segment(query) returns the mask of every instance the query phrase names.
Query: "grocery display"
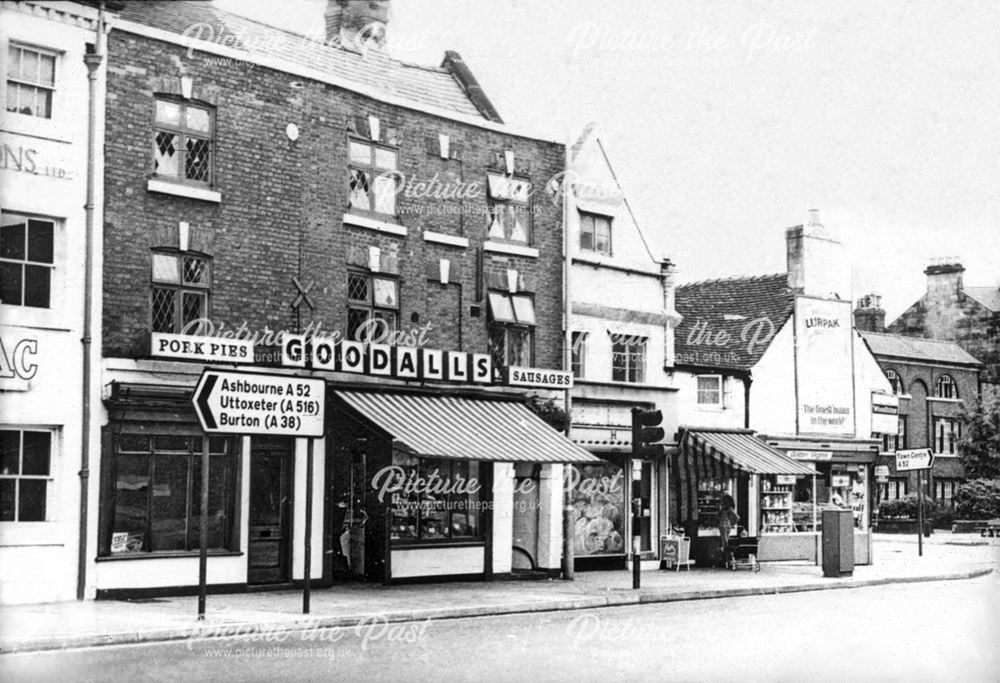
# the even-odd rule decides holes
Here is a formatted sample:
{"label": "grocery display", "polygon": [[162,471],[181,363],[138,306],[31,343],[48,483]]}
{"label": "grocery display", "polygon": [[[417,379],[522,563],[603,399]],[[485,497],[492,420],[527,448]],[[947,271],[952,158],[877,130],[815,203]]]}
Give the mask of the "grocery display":
{"label": "grocery display", "polygon": [[795,531],[795,525],[793,517],[793,503],[794,485],[776,485],[765,479],[762,484],[760,509],[761,513],[761,533],[783,533]]}

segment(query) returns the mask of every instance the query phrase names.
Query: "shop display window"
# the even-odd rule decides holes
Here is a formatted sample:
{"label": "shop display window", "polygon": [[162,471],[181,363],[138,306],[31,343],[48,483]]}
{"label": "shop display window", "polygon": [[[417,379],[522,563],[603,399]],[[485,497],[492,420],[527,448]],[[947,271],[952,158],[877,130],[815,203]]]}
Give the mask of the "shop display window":
{"label": "shop display window", "polygon": [[482,538],[481,516],[483,507],[482,481],[480,477],[480,463],[476,461],[422,458],[398,452],[393,455],[393,465],[397,474],[389,489],[391,493],[391,539],[401,542],[475,540]]}
{"label": "shop display window", "polygon": [[761,529],[761,534],[776,533],[785,533],[811,530],[807,528],[799,529],[795,519],[794,510],[794,500],[796,481],[795,475],[767,475],[761,477],[760,489],[761,493],[760,499]]}
{"label": "shop display window", "polygon": [[703,531],[718,530],[718,525],[722,496],[727,493],[735,497],[735,479],[729,478],[701,478],[698,483],[698,515],[699,529]]}
{"label": "shop display window", "polygon": [[793,507],[793,520],[796,531],[814,531],[818,532],[822,530],[822,511],[827,510],[848,510],[852,512],[855,528],[863,530],[868,528],[868,500],[866,467],[846,464],[814,463],[817,471],[814,499],[812,477],[804,477],[797,480],[795,491],[795,501]]}
{"label": "shop display window", "polygon": [[[202,437],[178,434],[126,434],[118,435],[114,455],[114,469],[109,538],[105,539],[105,555],[198,550],[200,542],[200,522]],[[209,477],[209,511],[208,548],[215,550],[235,550],[233,527],[235,472],[233,458],[235,442],[230,438],[212,437],[209,441],[210,458]]]}
{"label": "shop display window", "polygon": [[576,556],[620,555],[627,552],[624,533],[625,515],[629,513],[626,506],[626,484],[622,468],[612,462],[593,465],[570,466],[570,498],[574,513],[574,552]]}

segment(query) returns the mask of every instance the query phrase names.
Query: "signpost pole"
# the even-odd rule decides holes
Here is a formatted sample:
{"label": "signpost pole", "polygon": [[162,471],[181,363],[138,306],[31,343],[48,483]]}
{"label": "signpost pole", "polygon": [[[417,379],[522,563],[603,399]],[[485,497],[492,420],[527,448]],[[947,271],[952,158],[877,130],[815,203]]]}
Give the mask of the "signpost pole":
{"label": "signpost pole", "polygon": [[310,610],[311,588],[311,550],[313,499],[313,482],[314,438],[307,438],[307,444],[305,522],[304,563],[303,594],[303,614],[309,614]]}
{"label": "signpost pole", "polygon": [[922,557],[922,544],[924,521],[924,498],[922,482],[922,470],[917,469],[917,476],[918,502],[918,555]]}
{"label": "signpost pole", "polygon": [[209,435],[205,433],[202,437],[201,491],[200,516],[199,580],[198,621],[204,620],[206,607],[207,585],[207,564],[209,489]]}

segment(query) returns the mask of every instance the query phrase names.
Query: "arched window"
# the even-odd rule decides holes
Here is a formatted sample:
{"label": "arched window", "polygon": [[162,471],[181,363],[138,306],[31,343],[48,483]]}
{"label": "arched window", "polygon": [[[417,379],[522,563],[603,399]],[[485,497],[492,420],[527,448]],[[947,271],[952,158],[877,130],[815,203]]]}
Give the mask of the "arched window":
{"label": "arched window", "polygon": [[935,397],[942,398],[955,399],[959,398],[958,393],[957,386],[952,378],[948,375],[942,375],[937,381],[935,388]]}
{"label": "arched window", "polygon": [[893,394],[899,395],[905,393],[901,378],[900,377],[897,372],[891,369],[886,369],[885,374],[892,386]]}

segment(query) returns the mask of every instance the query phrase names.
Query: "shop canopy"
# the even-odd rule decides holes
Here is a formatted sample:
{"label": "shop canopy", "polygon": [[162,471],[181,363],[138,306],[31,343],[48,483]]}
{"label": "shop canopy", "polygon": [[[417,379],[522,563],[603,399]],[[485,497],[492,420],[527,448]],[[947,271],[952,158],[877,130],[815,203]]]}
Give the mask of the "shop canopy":
{"label": "shop canopy", "polygon": [[753,474],[815,475],[816,471],[813,467],[793,459],[757,438],[752,430],[684,430],[680,444],[682,455],[687,451],[688,455],[692,456],[706,473],[721,469],[732,470],[740,470]]}
{"label": "shop canopy", "polygon": [[681,428],[679,453],[673,456],[672,463],[674,491],[674,506],[678,521],[697,518],[699,482],[704,481],[732,478],[738,473],[773,475],[801,475],[812,476],[817,473],[811,466],[788,457],[755,436],[753,430],[725,429],[705,429],[694,430]]}
{"label": "shop canopy", "polygon": [[350,407],[372,422],[414,453],[422,456],[505,462],[569,463],[594,463],[597,458],[548,425],[521,403],[517,402],[462,397],[357,391],[335,391],[335,395]]}

